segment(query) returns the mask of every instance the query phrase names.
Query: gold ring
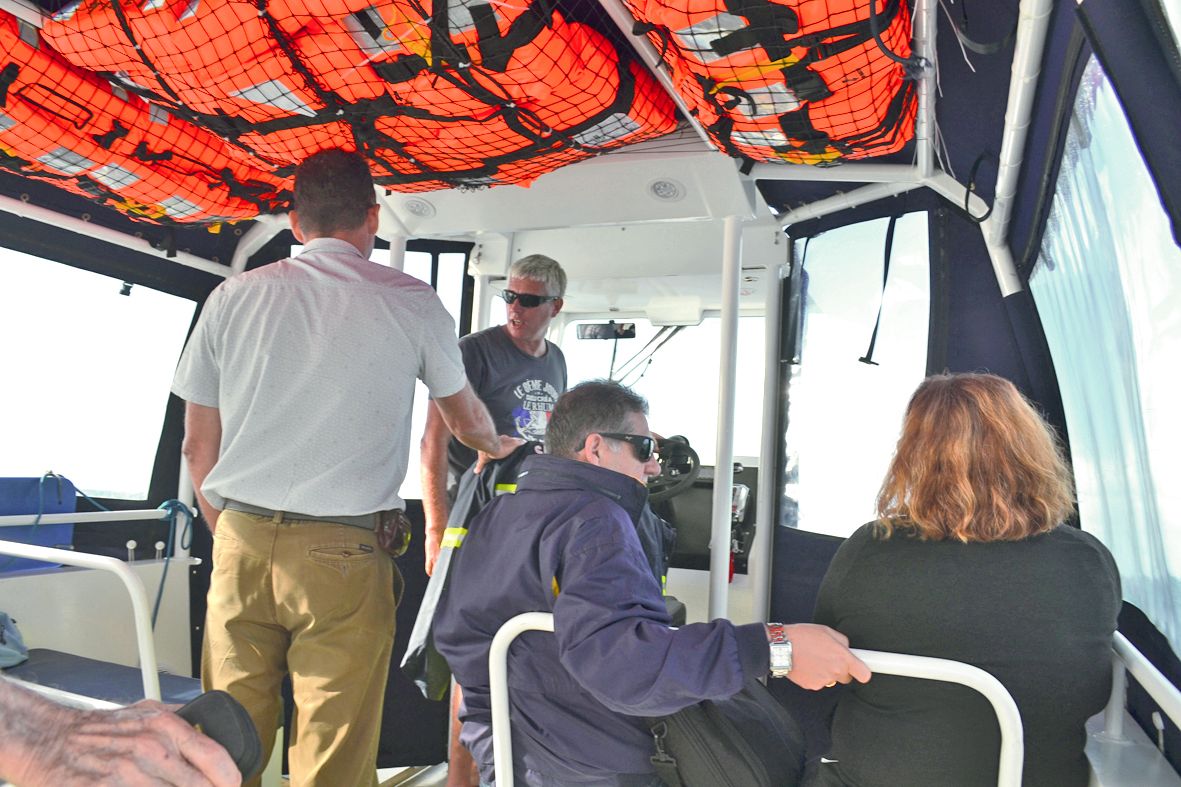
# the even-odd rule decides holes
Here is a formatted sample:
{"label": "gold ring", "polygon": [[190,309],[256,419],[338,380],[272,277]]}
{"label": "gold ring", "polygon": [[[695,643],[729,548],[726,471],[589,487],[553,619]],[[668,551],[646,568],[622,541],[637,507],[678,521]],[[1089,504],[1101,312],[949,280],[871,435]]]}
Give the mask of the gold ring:
{"label": "gold ring", "polygon": [[833,681],[826,684],[825,688],[830,688],[835,686],[837,682]]}

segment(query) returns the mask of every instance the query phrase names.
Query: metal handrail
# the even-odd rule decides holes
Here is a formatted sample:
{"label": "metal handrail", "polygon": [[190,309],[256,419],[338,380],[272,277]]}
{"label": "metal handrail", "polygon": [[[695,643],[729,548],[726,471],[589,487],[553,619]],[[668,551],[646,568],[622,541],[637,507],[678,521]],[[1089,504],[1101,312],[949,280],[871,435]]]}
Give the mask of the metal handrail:
{"label": "metal handrail", "polygon": [[0,516],[0,527],[63,524],[69,524],[79,522],[137,521],[139,520],[166,519],[171,515],[168,510],[159,508],[148,509],[82,512],[65,512],[55,513],[8,515]]}
{"label": "metal handrail", "polygon": [[509,647],[519,634],[532,630],[553,632],[553,617],[551,613],[531,612],[518,615],[505,622],[494,637],[489,652],[489,681],[493,739],[494,766],[497,787],[513,787],[513,774],[507,678],[507,656]]}
{"label": "metal handrail", "polygon": [[1104,715],[1104,733],[1115,739],[1124,739],[1124,708],[1126,700],[1127,674],[1131,674],[1175,725],[1181,726],[1181,692],[1142,654],[1121,633],[1116,632],[1113,639],[1113,674],[1112,691]]}
{"label": "metal handrail", "polygon": [[[979,692],[992,704],[1000,725],[1001,741],[998,787],[1020,787],[1024,752],[1022,723],[1016,705],[1006,689],[995,677],[976,667],[951,660],[859,649],[852,652],[875,672],[962,684]],[[505,622],[494,637],[489,654],[489,677],[495,774],[498,787],[513,787],[513,774],[507,675],[507,656],[510,645],[525,630],[553,631],[553,617],[551,613],[531,612],[521,614]]]}
{"label": "metal handrail", "polygon": [[997,717],[1001,734],[998,780],[998,787],[1021,787],[1024,751],[1022,721],[1017,707],[1011,695],[995,677],[978,667],[947,659],[860,649],[850,649],[875,673],[956,683],[976,690],[990,702]]}
{"label": "metal handrail", "polygon": [[130,569],[124,561],[111,557],[0,540],[0,555],[8,555],[46,562],[107,571],[115,574],[122,582],[131,598],[145,698],[157,700],[161,699],[154,640],[152,634],[149,600],[142,581]]}

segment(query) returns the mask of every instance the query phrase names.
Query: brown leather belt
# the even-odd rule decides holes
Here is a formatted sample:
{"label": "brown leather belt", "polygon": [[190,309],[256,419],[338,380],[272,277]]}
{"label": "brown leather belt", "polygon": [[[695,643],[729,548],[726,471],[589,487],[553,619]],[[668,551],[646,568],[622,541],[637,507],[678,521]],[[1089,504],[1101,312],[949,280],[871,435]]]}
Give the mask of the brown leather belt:
{"label": "brown leather belt", "polygon": [[277,511],[256,506],[228,499],[225,504],[225,509],[266,517],[277,523],[294,520],[332,523],[356,527],[372,531],[376,522],[376,514],[356,515],[309,515],[295,512]]}

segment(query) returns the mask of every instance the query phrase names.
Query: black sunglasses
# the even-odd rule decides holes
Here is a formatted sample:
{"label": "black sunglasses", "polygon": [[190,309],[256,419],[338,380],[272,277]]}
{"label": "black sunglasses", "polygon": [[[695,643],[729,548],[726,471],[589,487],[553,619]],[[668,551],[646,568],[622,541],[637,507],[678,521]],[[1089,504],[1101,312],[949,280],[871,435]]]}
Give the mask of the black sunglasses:
{"label": "black sunglasses", "polygon": [[508,304],[512,304],[519,301],[522,307],[527,308],[534,308],[540,306],[541,304],[557,300],[560,296],[548,295],[541,295],[524,293],[520,293],[510,290],[503,290],[498,295]]}
{"label": "black sunglasses", "polygon": [[651,436],[623,433],[600,433],[601,437],[627,442],[632,446],[635,457],[639,462],[646,463],[652,458],[656,448],[656,441]]}

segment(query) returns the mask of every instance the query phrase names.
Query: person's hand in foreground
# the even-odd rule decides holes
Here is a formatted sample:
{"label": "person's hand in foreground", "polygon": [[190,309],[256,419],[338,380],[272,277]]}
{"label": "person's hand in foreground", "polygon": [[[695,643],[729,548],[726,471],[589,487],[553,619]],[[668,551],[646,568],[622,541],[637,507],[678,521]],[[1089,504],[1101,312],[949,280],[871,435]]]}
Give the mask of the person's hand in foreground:
{"label": "person's hand in foreground", "polygon": [[0,679],[0,776],[19,787],[80,787],[101,784],[115,784],[125,787],[172,785],[179,787],[238,787],[242,778],[233,760],[222,746],[198,731],[158,701],[143,701],[128,707],[109,710],[81,710],[60,705]]}

